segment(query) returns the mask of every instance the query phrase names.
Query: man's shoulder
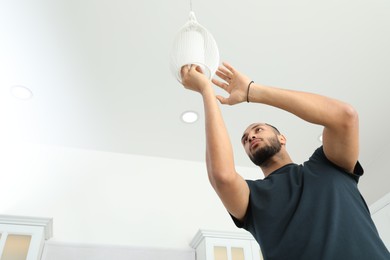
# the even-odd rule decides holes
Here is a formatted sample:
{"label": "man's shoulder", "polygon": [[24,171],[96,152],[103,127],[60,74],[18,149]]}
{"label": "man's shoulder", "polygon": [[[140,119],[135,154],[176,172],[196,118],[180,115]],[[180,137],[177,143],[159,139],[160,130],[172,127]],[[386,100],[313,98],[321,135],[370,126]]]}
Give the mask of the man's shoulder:
{"label": "man's shoulder", "polygon": [[353,172],[349,172],[330,161],[326,156],[323,149],[323,146],[319,146],[314,152],[307,161],[303,163],[303,168],[304,166],[305,171],[309,171],[321,173],[327,173],[331,172],[340,173],[343,175],[346,175],[352,178],[356,181],[358,182],[360,177],[363,175],[364,171],[359,161],[356,162],[355,168]]}

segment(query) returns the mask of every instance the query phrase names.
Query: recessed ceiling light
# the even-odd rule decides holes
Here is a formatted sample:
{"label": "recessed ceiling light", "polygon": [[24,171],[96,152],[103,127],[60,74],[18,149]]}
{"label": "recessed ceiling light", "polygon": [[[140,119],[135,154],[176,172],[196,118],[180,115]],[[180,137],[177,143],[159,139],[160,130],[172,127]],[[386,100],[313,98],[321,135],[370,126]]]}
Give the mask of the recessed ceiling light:
{"label": "recessed ceiling light", "polygon": [[11,93],[14,97],[19,99],[26,100],[31,99],[33,95],[32,91],[28,88],[24,86],[20,85],[15,85],[10,87],[12,88],[10,89]]}
{"label": "recessed ceiling light", "polygon": [[186,123],[193,123],[197,121],[198,119],[198,114],[196,112],[192,111],[187,111],[185,112],[181,115],[181,117],[182,121]]}

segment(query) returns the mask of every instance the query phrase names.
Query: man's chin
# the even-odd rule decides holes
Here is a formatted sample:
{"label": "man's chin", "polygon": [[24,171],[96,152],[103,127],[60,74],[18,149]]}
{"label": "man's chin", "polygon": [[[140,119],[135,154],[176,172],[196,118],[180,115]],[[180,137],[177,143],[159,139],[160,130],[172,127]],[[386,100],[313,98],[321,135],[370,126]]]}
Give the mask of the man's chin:
{"label": "man's chin", "polygon": [[263,165],[268,161],[270,157],[268,156],[263,156],[265,155],[261,154],[261,151],[257,151],[257,153],[255,154],[251,154],[251,156],[249,156],[249,157],[254,164],[258,166],[262,166]]}
{"label": "man's chin", "polygon": [[251,148],[250,146],[250,152],[253,157],[254,155],[260,148],[261,151],[261,147],[259,143],[254,144]]}
{"label": "man's chin", "polygon": [[253,163],[258,166],[262,166],[266,165],[269,160],[279,151],[277,150],[266,148],[257,147],[251,154],[250,158]]}
{"label": "man's chin", "polygon": [[249,156],[253,163],[258,166],[262,166],[266,164],[269,159],[271,158],[280,151],[281,147],[281,145],[277,138],[273,138],[275,139],[270,139],[270,145],[260,145],[257,143],[252,146],[254,147],[250,147],[250,156]]}

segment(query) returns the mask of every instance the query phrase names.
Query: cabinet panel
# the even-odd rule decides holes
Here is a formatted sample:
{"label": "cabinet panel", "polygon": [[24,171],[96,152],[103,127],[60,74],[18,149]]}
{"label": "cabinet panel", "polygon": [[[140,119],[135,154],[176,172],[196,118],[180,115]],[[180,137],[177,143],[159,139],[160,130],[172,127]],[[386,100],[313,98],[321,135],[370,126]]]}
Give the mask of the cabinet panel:
{"label": "cabinet panel", "polygon": [[230,232],[210,231],[200,230],[195,236],[190,245],[196,250],[196,259],[199,260],[262,260],[260,249],[257,243],[249,233],[236,233]]}
{"label": "cabinet panel", "polygon": [[214,260],[228,260],[227,247],[223,246],[214,246]]}
{"label": "cabinet panel", "polygon": [[28,253],[31,240],[31,236],[29,235],[15,235],[9,234],[6,239],[1,258],[1,260],[26,260],[27,258]]}
{"label": "cabinet panel", "polygon": [[232,247],[231,250],[232,256],[232,260],[245,260],[244,249],[242,248],[236,247]]}

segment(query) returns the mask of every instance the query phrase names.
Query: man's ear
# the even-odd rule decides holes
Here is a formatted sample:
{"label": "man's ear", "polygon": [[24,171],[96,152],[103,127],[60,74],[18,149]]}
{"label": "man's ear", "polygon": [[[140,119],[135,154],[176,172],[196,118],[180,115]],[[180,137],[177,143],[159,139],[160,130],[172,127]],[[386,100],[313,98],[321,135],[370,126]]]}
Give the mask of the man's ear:
{"label": "man's ear", "polygon": [[286,145],[287,141],[286,137],[282,134],[278,135],[279,140],[282,145]]}

